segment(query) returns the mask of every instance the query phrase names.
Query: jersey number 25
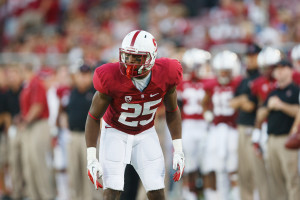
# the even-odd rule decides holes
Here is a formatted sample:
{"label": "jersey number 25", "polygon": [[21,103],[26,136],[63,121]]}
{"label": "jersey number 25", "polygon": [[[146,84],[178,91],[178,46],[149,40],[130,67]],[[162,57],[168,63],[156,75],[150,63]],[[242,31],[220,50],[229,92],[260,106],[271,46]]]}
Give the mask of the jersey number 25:
{"label": "jersey number 25", "polygon": [[[118,120],[121,123],[125,125],[133,127],[137,127],[138,125],[139,124],[143,126],[146,125],[152,121],[154,117],[156,111],[158,107],[151,109],[150,108],[158,104],[163,100],[161,99],[159,99],[155,101],[145,102],[143,105],[137,104],[122,103],[121,108],[125,110],[128,110],[129,108],[134,109],[134,112],[129,112],[131,113],[126,112],[122,112]],[[147,120],[135,121],[126,121],[127,118],[136,118],[140,116],[140,115],[144,116],[145,115],[149,115],[152,114],[151,118]]]}

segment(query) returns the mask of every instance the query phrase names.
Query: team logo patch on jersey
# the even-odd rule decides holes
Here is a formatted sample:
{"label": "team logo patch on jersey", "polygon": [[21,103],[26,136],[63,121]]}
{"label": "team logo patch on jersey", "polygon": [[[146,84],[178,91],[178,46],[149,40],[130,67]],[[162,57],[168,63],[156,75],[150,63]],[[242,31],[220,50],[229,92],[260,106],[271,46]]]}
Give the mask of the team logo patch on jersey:
{"label": "team logo patch on jersey", "polygon": [[131,102],[132,98],[132,96],[125,96],[125,100],[127,103]]}
{"label": "team logo patch on jersey", "polygon": [[290,90],[286,91],[286,95],[287,97],[291,97],[292,96],[292,92],[293,91]]}

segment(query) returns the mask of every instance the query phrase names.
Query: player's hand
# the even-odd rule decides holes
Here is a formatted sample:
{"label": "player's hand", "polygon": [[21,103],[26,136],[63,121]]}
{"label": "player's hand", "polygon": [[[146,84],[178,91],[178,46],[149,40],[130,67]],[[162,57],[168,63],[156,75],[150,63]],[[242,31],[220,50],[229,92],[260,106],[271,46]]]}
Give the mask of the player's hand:
{"label": "player's hand", "polygon": [[95,189],[98,190],[98,188],[103,188],[103,187],[98,181],[98,179],[102,178],[103,173],[102,168],[98,160],[96,159],[92,159],[94,160],[88,160],[87,168],[88,170],[88,175],[91,181],[95,186]]}
{"label": "player's hand", "polygon": [[176,182],[179,181],[183,173],[185,165],[185,160],[184,153],[182,152],[174,152],[173,157],[173,169],[176,170],[177,170],[173,176],[173,180]]}

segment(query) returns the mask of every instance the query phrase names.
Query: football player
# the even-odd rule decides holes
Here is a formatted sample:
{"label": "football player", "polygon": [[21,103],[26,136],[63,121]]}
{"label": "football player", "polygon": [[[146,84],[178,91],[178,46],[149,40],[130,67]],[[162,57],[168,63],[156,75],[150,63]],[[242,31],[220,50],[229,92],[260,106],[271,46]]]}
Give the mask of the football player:
{"label": "football player", "polygon": [[[216,178],[216,187],[217,191],[209,190],[205,191],[207,199],[229,199],[231,195],[234,199],[238,199],[237,178],[237,152],[238,136],[236,128],[236,111],[229,105],[230,101],[234,96],[235,91],[241,80],[240,73],[241,64],[237,55],[231,51],[225,50],[215,55],[212,61],[212,66],[217,78],[206,88],[206,94],[203,104],[205,110],[209,109],[209,101],[212,105],[212,111],[214,116],[213,123],[214,124],[210,129],[207,140],[207,145],[203,168],[204,172],[213,175],[211,172],[216,172],[211,178]],[[213,183],[215,181],[209,181]]]}
{"label": "football player", "polygon": [[[97,188],[103,186],[98,182],[98,178],[102,177],[103,181],[104,195],[104,200],[113,199],[119,199],[120,194],[123,189],[124,183],[124,172],[126,164],[131,164],[138,173],[150,200],[160,200],[165,199],[164,194],[164,179],[165,175],[164,158],[154,125],[155,112],[160,105],[164,103],[166,111],[166,121],[172,137],[174,150],[173,157],[173,168],[177,170],[173,177],[174,181],[179,181],[182,175],[184,168],[184,156],[182,148],[181,131],[181,118],[177,103],[177,99],[176,86],[181,82],[182,76],[182,68],[180,63],[176,60],[165,58],[161,58],[157,59],[157,43],[154,37],[148,32],[141,30],[136,30],[127,34],[123,40],[119,53],[119,62],[106,64],[99,67],[95,70],[93,80],[94,86],[97,91],[94,96],[87,118],[86,125],[86,135],[88,170],[88,175]],[[99,121],[103,116],[103,120],[100,139],[100,152],[99,161],[96,157],[96,145],[100,130],[100,125]]]}
{"label": "football player", "polygon": [[[207,122],[204,120],[203,115],[202,101],[204,97],[205,93],[204,87],[210,79],[207,79],[211,73],[209,62],[211,56],[209,52],[199,49],[194,48],[186,51],[183,56],[182,62],[187,74],[182,83],[178,87],[178,99],[181,103],[182,106],[181,111],[182,115],[183,147],[186,159],[185,172],[187,181],[183,184],[188,186],[189,190],[184,189],[188,194],[182,194],[187,199],[197,199],[198,193],[201,186],[197,186],[197,180],[203,157],[207,126]],[[187,198],[188,195],[192,197]],[[189,191],[192,192],[190,195]]]}
{"label": "football player", "polygon": [[296,70],[296,71],[300,72],[300,44],[297,45],[292,48],[291,55],[291,57],[293,62],[293,66]]}
{"label": "football player", "polygon": [[[262,105],[267,98],[270,92],[274,90],[276,86],[276,81],[273,76],[273,70],[276,64],[281,60],[283,55],[278,49],[271,47],[264,47],[258,55],[257,60],[260,72],[261,72],[261,76],[252,82],[251,89],[252,96],[251,94],[250,100],[255,103],[258,107],[262,106]],[[257,156],[262,158],[263,153],[266,149],[267,134],[266,127],[266,123],[254,125],[259,128],[254,129],[252,136],[252,142]],[[259,114],[257,113],[256,117]]]}

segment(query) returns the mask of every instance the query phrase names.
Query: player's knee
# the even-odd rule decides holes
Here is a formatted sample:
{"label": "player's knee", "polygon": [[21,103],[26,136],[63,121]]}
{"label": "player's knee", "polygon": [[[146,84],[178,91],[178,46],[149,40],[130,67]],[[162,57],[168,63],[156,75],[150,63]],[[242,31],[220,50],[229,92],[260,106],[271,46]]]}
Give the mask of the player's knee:
{"label": "player's knee", "polygon": [[147,197],[148,195],[149,200],[164,200],[165,198],[164,193],[164,189],[161,189],[157,190],[152,190],[147,192]]}
{"label": "player's knee", "polygon": [[121,191],[116,190],[108,188],[106,189],[105,189],[103,194],[104,200],[106,200],[119,199],[121,194]]}
{"label": "player's knee", "polygon": [[213,171],[203,176],[203,180],[204,188],[210,188],[214,190],[216,190],[216,176],[215,171],[214,173]]}

